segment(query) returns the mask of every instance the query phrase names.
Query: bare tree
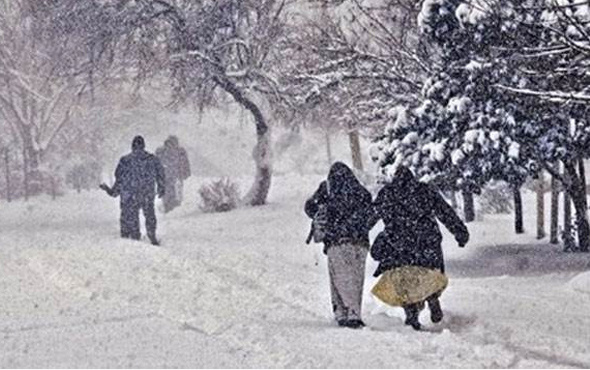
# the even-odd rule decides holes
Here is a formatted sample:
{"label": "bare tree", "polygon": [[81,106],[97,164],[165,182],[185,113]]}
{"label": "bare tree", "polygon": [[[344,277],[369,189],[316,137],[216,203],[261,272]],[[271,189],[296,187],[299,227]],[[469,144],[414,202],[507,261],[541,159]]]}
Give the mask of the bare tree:
{"label": "bare tree", "polygon": [[21,146],[24,160],[25,188],[34,193],[40,192],[40,180],[38,170],[44,153],[62,130],[70,121],[86,87],[85,81],[72,72],[66,39],[48,37],[48,21],[44,17],[50,18],[50,14],[44,13],[45,9],[38,3],[25,0],[1,0],[0,5],[0,89],[0,113],[9,125],[12,136]]}
{"label": "bare tree", "polygon": [[273,109],[281,99],[281,92],[277,83],[277,66],[281,60],[282,38],[286,31],[287,0],[238,1],[228,0],[199,2],[186,0],[140,0],[132,2],[121,1],[82,3],[74,1],[66,2],[67,11],[63,21],[70,29],[85,30],[86,44],[91,45],[91,62],[104,70],[105,62],[109,68],[118,63],[133,80],[144,83],[158,77],[168,81],[172,90],[172,104],[181,104],[196,100],[201,107],[211,104],[224,104],[228,97],[239,104],[251,114],[256,130],[257,144],[254,150],[254,157],[256,164],[256,179],[245,200],[248,205],[264,205],[270,188],[272,175],[269,120],[273,117]]}
{"label": "bare tree", "polygon": [[289,40],[293,46],[290,50],[291,70],[286,83],[301,114],[311,114],[318,110],[325,121],[314,123],[320,125],[338,126],[349,135],[353,163],[356,168],[362,169],[359,139],[359,130],[371,134],[388,120],[388,110],[396,104],[411,101],[419,94],[425,72],[429,71],[426,54],[420,44],[417,31],[416,20],[419,9],[414,1],[396,0],[370,1],[356,0],[336,1],[308,1],[311,5],[302,12],[302,31],[291,36]]}

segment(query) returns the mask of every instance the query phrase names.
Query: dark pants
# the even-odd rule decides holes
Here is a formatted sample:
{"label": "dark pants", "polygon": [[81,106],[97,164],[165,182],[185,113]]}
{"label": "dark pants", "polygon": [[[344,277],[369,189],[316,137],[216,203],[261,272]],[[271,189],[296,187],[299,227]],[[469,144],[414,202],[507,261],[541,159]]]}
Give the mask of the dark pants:
{"label": "dark pants", "polygon": [[141,236],[139,220],[139,211],[141,209],[145,218],[145,223],[147,234],[150,240],[155,240],[156,234],[156,224],[157,224],[154,205],[154,195],[148,194],[126,194],[121,194],[120,205],[121,212],[120,221],[121,237],[139,240]]}

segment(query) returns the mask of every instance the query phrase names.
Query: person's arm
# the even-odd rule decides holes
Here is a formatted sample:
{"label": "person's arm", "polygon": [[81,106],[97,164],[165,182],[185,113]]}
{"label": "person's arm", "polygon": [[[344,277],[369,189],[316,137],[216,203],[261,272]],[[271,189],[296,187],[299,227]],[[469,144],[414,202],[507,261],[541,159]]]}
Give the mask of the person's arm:
{"label": "person's arm", "polygon": [[112,187],[110,187],[104,183],[100,184],[99,187],[103,190],[109,195],[113,197],[119,196],[121,191],[121,182],[126,170],[126,164],[122,158],[119,162],[115,171],[115,182]]}
{"label": "person's arm", "polygon": [[305,204],[304,210],[309,218],[313,218],[317,211],[320,204],[326,204],[328,199],[327,187],[325,181],[323,181],[312,197],[307,200]]}
{"label": "person's arm", "polygon": [[103,183],[102,182],[99,186],[99,188],[105,191],[108,195],[112,197],[116,197],[118,194],[115,193],[113,188],[109,187],[107,184]]}
{"label": "person's arm", "polygon": [[190,164],[187,153],[185,149],[180,149],[180,151],[181,179],[184,180],[191,176],[191,171]]}
{"label": "person's arm", "polygon": [[383,187],[378,193],[375,199],[372,203],[371,210],[369,214],[368,219],[369,230],[373,228],[378,221],[383,218],[384,213],[388,211],[391,212],[391,207],[386,207],[386,201],[388,189],[387,187]]}
{"label": "person's arm", "polygon": [[469,233],[466,226],[453,209],[438,192],[432,189],[429,189],[430,193],[434,200],[434,207],[435,215],[454,236],[460,247],[465,246],[469,239]]}

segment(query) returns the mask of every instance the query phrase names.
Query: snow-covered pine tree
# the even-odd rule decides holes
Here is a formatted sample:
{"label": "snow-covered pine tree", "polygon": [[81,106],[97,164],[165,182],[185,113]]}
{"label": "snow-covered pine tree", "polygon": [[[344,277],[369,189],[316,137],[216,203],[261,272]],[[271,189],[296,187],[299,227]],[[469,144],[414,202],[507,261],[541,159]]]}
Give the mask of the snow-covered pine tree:
{"label": "snow-covered pine tree", "polygon": [[[438,69],[423,91],[423,99],[419,106],[402,108],[404,120],[394,120],[378,143],[378,159],[386,174],[397,163],[408,163],[422,178],[450,186],[478,188],[491,178],[503,178],[518,187],[527,174],[534,174],[541,166],[562,181],[574,200],[577,217],[578,238],[581,250],[587,251],[590,243],[583,181],[577,163],[588,154],[587,96],[585,90],[590,84],[581,66],[588,65],[590,54],[583,46],[588,42],[590,13],[587,4],[578,5],[567,1],[560,6],[546,0],[510,1],[490,1],[426,0],[418,19],[425,36],[439,48],[441,57]],[[557,160],[563,162],[567,176],[561,176],[552,165]]]}
{"label": "snow-covered pine tree", "polygon": [[[492,86],[507,77],[507,71],[492,60],[486,57],[489,51],[482,47],[479,28],[472,23],[470,18],[460,17],[456,14],[460,4],[456,2],[426,1],[419,17],[419,23],[425,36],[440,50],[440,59],[435,72],[428,80],[422,92],[422,101],[416,106],[397,107],[391,110],[391,123],[376,145],[379,151],[378,160],[385,173],[391,174],[397,163],[402,163],[412,168],[423,181],[432,182],[442,190],[461,190],[468,200],[473,192],[478,193],[487,182],[493,179],[505,180],[512,185],[516,194],[530,171],[530,165],[520,152],[520,146],[513,138],[511,128],[517,123],[507,100]],[[474,217],[467,212],[466,220],[471,221]]]}

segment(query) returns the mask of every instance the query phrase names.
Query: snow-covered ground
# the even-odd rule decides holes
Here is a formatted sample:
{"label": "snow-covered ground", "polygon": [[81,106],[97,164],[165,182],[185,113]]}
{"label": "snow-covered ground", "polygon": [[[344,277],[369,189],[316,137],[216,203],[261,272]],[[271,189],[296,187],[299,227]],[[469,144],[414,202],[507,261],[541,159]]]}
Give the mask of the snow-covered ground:
{"label": "snow-covered ground", "polygon": [[[162,247],[118,239],[118,203],[97,191],[69,194],[55,202],[43,197],[28,202],[0,203],[0,367],[284,367],[397,368],[443,367],[590,368],[590,255],[561,253],[559,248],[534,239],[533,207],[525,208],[527,235],[514,236],[510,216],[490,216],[469,226],[473,241],[461,250],[446,233],[444,246],[451,283],[441,299],[446,316],[441,324],[431,324],[425,311],[421,318],[426,330],[418,333],[403,324],[403,310],[383,307],[370,296],[375,264],[368,260],[363,316],[368,326],[361,331],[337,327],[331,318],[326,260],[319,245],[304,245],[309,223],[302,211],[303,200],[317,187],[319,176],[276,176],[267,206],[206,215],[198,211],[196,191],[203,179],[192,178],[186,186],[185,204],[170,214],[159,214],[159,235],[163,241]],[[534,204],[529,194],[525,205]]]}

